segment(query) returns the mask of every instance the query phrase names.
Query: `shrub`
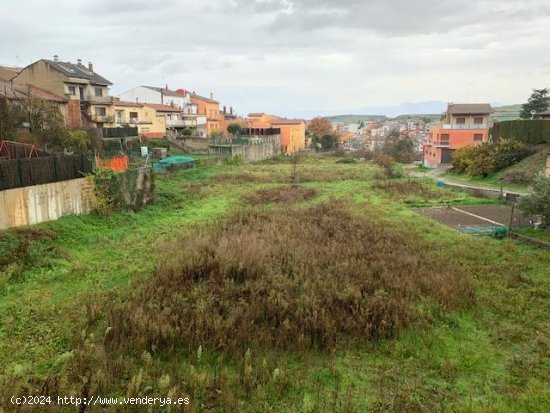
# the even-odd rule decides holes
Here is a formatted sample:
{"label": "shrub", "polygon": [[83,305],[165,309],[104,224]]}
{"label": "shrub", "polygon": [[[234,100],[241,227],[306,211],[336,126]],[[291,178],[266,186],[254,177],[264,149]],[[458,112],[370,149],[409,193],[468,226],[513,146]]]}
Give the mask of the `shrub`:
{"label": "shrub", "polygon": [[521,210],[529,214],[540,215],[543,220],[543,225],[546,227],[550,227],[550,179],[541,173],[534,180],[532,191],[529,195],[520,198],[518,206]]}
{"label": "shrub", "polygon": [[473,176],[485,176],[510,166],[518,162],[533,153],[521,142],[507,139],[503,139],[497,142],[486,143],[476,146],[467,146],[454,151],[452,169],[456,172],[466,172]]}
{"label": "shrub", "polygon": [[470,162],[467,169],[467,173],[473,176],[482,176],[486,177],[495,170],[495,158],[493,149],[491,144],[485,143],[475,147],[474,151],[471,153],[472,157],[469,162]]}
{"label": "shrub", "polygon": [[497,171],[508,167],[515,164],[525,158],[531,155],[534,151],[529,150],[525,144],[516,140],[506,139],[502,139],[493,144],[494,156],[494,170]]}
{"label": "shrub", "polygon": [[384,173],[384,177],[389,179],[398,178],[402,177],[404,173],[402,168],[397,165],[392,157],[388,155],[377,155],[374,159],[375,163],[383,168]]}

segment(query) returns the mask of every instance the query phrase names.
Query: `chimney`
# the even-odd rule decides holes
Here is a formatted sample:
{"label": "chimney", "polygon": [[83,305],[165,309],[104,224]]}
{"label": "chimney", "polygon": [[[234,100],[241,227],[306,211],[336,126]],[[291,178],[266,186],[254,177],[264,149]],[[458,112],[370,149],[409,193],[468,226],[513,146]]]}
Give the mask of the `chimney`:
{"label": "chimney", "polygon": [[224,114],[227,113],[226,106],[223,106],[223,112]]}
{"label": "chimney", "polygon": [[93,72],[94,70],[93,71],[93,66],[92,62],[88,62],[88,67],[89,71]]}
{"label": "chimney", "polygon": [[82,61],[79,57],[77,60],[77,64],[78,66],[82,66]]}
{"label": "chimney", "polygon": [[57,54],[53,56],[54,61],[57,62],[59,61],[59,57]]}
{"label": "chimney", "polygon": [[230,114],[233,115],[233,107],[230,107]]}
{"label": "chimney", "polygon": [[210,92],[210,99],[212,99],[213,101],[214,97],[214,96],[212,92]]}
{"label": "chimney", "polygon": [[168,91],[169,89],[168,84],[165,84],[165,90]]}

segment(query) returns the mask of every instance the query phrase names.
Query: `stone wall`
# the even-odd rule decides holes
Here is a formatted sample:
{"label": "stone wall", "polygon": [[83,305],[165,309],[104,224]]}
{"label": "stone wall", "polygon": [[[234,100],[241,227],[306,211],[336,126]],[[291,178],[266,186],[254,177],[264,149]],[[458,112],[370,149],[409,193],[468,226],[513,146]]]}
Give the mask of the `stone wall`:
{"label": "stone wall", "polygon": [[93,187],[85,177],[71,180],[0,191],[0,229],[5,229],[11,227],[34,224],[57,219],[63,216],[85,214],[92,210]]}

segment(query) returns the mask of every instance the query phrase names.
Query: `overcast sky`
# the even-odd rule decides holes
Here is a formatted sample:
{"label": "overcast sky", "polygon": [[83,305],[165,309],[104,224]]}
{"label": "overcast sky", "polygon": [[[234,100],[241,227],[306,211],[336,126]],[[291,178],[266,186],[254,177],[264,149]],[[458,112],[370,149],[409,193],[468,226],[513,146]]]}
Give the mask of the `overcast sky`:
{"label": "overcast sky", "polygon": [[543,0],[199,0],[3,0],[0,15],[0,65],[24,65],[58,54],[63,61],[92,61],[97,72],[113,82],[112,93],[117,94],[138,85],[168,85],[173,89],[181,87],[206,95],[211,91],[222,104],[234,106],[238,112],[265,111],[291,116],[311,112],[351,111],[366,106],[394,105],[406,101],[428,101],[523,103],[532,89],[550,86],[550,1]]}

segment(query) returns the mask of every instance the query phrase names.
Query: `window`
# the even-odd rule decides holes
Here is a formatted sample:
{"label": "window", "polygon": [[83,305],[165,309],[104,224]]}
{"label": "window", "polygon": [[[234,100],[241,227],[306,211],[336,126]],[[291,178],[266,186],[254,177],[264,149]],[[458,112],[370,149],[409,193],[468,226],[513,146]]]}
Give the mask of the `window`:
{"label": "window", "polygon": [[97,87],[93,90],[95,90],[95,96],[98,97],[103,97],[103,89],[101,88],[97,88]]}
{"label": "window", "polygon": [[130,120],[137,120],[138,116],[138,113],[136,112],[129,112],[129,116]]}
{"label": "window", "polygon": [[106,108],[104,107],[97,107],[96,106],[95,111],[96,116],[106,116]]}
{"label": "window", "polygon": [[74,86],[68,86],[69,94],[74,96],[75,94],[76,96],[76,87]]}
{"label": "window", "polygon": [[474,142],[482,142],[483,138],[483,134],[474,134]]}
{"label": "window", "polygon": [[463,125],[466,123],[466,119],[463,117],[459,117],[461,118],[456,118],[456,124]]}
{"label": "window", "polygon": [[483,117],[475,117],[474,120],[474,124],[479,125],[483,124],[483,122],[484,124]]}
{"label": "window", "polygon": [[441,134],[440,143],[440,144],[444,145],[444,144],[448,145],[449,144],[449,140],[450,138],[449,134]]}

